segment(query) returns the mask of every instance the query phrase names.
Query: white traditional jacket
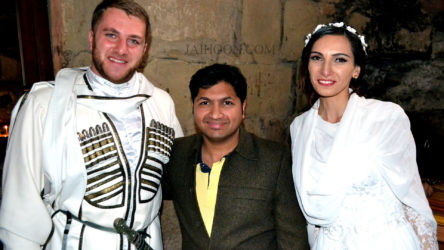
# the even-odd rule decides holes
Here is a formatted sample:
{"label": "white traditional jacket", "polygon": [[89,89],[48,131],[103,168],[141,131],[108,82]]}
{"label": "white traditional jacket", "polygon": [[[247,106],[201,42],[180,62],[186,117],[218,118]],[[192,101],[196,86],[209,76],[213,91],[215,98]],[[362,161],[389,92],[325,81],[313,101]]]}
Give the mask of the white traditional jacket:
{"label": "white traditional jacket", "polygon": [[[5,243],[6,249],[135,249],[134,245],[129,242],[127,237],[113,231],[113,223],[116,218],[123,218],[131,229],[147,234],[146,240],[155,250],[162,249],[161,234],[158,215],[162,200],[160,184],[164,164],[168,162],[172,141],[176,137],[183,136],[175,111],[172,99],[166,92],[155,87],[139,72],[134,76],[139,88],[138,94],[130,97],[105,97],[95,95],[85,75],[86,69],[64,69],[59,72],[55,82],[44,82],[36,83],[15,109],[11,121],[11,130],[4,167],[3,180],[3,195],[0,210],[0,239]],[[135,169],[131,170],[112,118],[124,115],[140,109],[142,124],[140,155]]]}
{"label": "white traditional jacket", "polygon": [[343,203],[348,190],[358,180],[363,180],[373,172],[382,178],[399,201],[404,205],[407,212],[406,218],[418,228],[419,240],[423,245],[436,246],[436,222],[426,199],[419,175],[416,162],[415,144],[411,133],[409,120],[400,106],[393,103],[364,98],[352,93],[349,99],[348,103],[335,135],[326,164],[316,161],[312,156],[314,138],[319,105],[319,99],[310,110],[297,117],[292,123],[290,129],[292,140],[293,174],[297,196],[302,211],[308,223],[308,234],[311,247],[316,237],[316,228],[328,227],[335,223],[343,208]]}

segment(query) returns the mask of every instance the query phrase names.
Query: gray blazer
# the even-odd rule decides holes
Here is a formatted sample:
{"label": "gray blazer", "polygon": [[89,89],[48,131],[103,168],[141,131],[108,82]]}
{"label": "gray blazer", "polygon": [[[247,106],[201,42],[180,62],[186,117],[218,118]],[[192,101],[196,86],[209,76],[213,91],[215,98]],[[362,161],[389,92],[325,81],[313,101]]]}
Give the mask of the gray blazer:
{"label": "gray blazer", "polygon": [[235,150],[228,155],[223,166],[219,182],[211,239],[207,233],[198,205],[195,189],[195,169],[199,158],[202,142],[202,136],[196,135],[177,139],[174,144],[169,164],[165,167],[164,192],[166,197],[171,197],[179,220],[183,239],[182,248],[186,250],[193,249],[262,249],[266,250],[279,249],[308,249],[306,223],[299,208],[292,178],[290,152],[287,148],[271,141],[261,139],[241,129],[239,143]]}

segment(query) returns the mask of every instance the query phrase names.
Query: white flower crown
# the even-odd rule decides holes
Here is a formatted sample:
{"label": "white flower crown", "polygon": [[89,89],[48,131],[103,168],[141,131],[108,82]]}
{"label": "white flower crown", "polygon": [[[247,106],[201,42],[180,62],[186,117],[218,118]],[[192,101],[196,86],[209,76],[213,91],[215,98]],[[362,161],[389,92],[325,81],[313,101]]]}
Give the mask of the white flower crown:
{"label": "white flower crown", "polygon": [[322,24],[318,24],[312,33],[307,34],[304,47],[307,46],[307,45],[310,40],[312,36],[312,34],[316,33],[318,30],[324,27],[328,26],[341,27],[345,27],[351,33],[355,35],[360,39],[364,52],[367,53],[366,50],[366,49],[368,46],[366,42],[365,43],[365,38],[363,35],[359,35],[356,30],[353,27],[346,25],[345,26],[343,22],[335,22],[337,23]]}

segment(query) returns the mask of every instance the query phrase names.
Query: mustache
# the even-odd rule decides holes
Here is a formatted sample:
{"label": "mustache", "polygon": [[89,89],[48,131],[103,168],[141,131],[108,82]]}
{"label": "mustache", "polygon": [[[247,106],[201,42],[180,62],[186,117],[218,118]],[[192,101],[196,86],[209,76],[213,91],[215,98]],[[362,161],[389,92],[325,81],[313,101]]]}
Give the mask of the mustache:
{"label": "mustache", "polygon": [[116,52],[112,52],[109,56],[114,57],[119,60],[125,60],[125,62],[128,58],[128,54],[127,53],[123,54],[120,54]]}

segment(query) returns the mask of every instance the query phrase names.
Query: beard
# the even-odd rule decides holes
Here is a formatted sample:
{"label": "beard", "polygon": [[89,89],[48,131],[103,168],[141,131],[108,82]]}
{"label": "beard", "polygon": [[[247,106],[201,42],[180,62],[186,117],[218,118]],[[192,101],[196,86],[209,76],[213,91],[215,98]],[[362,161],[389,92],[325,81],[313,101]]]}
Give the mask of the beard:
{"label": "beard", "polygon": [[[137,68],[135,67],[130,67],[127,71],[126,73],[122,74],[120,78],[116,78],[109,75],[104,68],[104,60],[100,59],[99,51],[97,51],[94,41],[92,51],[92,58],[93,64],[95,68],[100,75],[100,76],[109,81],[118,84],[127,82],[131,79],[135,72]],[[141,63],[139,62],[135,64],[137,66]]]}

